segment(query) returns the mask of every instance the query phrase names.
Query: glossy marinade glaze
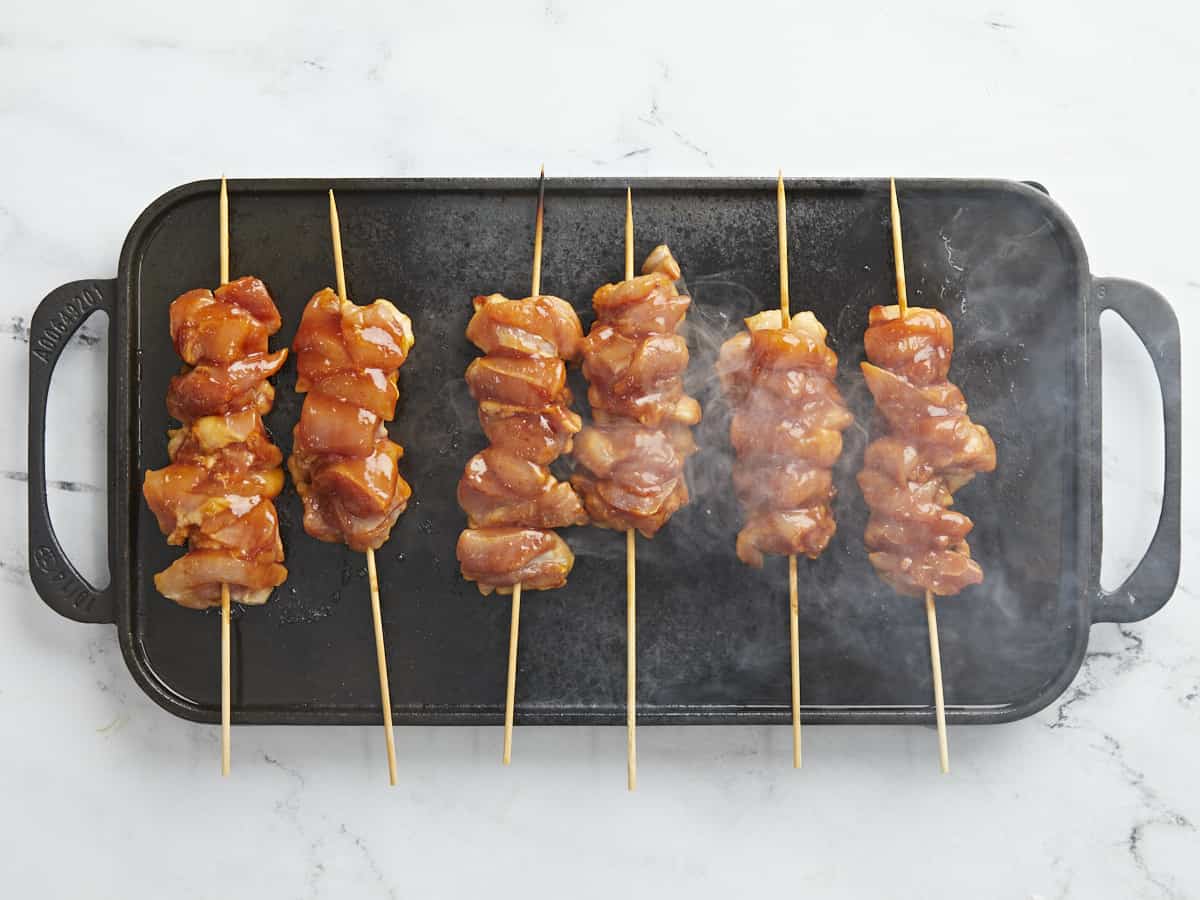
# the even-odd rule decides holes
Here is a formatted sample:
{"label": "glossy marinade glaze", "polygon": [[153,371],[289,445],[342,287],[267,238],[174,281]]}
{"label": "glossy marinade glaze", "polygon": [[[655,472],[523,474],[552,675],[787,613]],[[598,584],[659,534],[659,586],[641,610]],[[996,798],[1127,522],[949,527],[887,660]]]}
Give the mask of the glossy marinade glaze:
{"label": "glossy marinade glaze", "polygon": [[674,512],[690,500],[683,465],[697,449],[690,429],[702,418],[700,404],[684,392],[683,376],[689,361],[687,342],[678,332],[692,299],[676,289],[682,271],[665,244],[658,246],[647,259],[639,277],[601,287],[592,298],[597,319],[583,343],[583,372],[589,383],[588,398],[594,422],[577,437],[574,455],[578,469],[570,480],[583,499],[592,524],[621,531],[636,529],[649,539],[663,526]]}
{"label": "glossy marinade glaze", "polygon": [[974,525],[966,515],[951,509],[954,493],[980,472],[992,472],[996,466],[996,448],[986,428],[971,421],[963,393],[947,379],[954,346],[953,327],[945,315],[934,309],[909,307],[905,314],[898,305],[872,307],[864,340],[868,359],[860,365],[887,433],[868,444],[858,481],[870,513],[865,535],[870,561],[880,577],[900,594],[922,596],[927,590],[938,596],[956,595],[965,587],[983,582],[983,570],[972,557],[966,538]]}
{"label": "glossy marinade glaze", "polygon": [[737,556],[748,565],[761,568],[765,554],[820,556],[837,529],[830,503],[836,493],[831,472],[843,449],[842,434],[854,421],[836,385],[837,356],[826,344],[827,331],[811,312],[797,313],[785,324],[782,310],[769,310],[745,319],[746,329],[722,344],[716,368],[726,397],[734,411],[729,435],[737,456],[733,474],[735,489],[746,519],[736,539]]}
{"label": "glossy marinade glaze", "polygon": [[553,529],[587,523],[584,507],[570,485],[555,478],[548,465],[572,448],[574,437],[581,429],[581,418],[571,410],[572,395],[566,384],[566,363],[579,359],[583,330],[573,307],[563,299],[543,294],[517,300],[496,294],[474,297],[474,311],[465,336],[485,354],[467,367],[466,378],[472,398],[479,404],[479,420],[491,446],[469,459],[457,488],[457,498],[469,522],[457,541],[457,555],[464,579],[475,582],[482,594],[511,594],[518,583],[525,590],[546,590],[564,586],[575,559],[566,543]]}
{"label": "glossy marinade glaze", "polygon": [[170,380],[166,401],[169,414],[183,424],[169,432],[168,453],[172,462],[163,469],[146,471],[142,492],[170,545],[188,545],[188,552],[153,578],[158,592],[184,606],[201,609],[221,604],[221,585],[227,583],[232,601],[260,605],[287,576],[274,499],[283,488],[282,455],[266,433],[262,418],[274,405],[274,389],[267,380],[281,369],[289,351],[269,352],[268,340],[281,326],[280,315],[263,282],[249,275],[212,290],[189,290],[170,305],[170,335],[185,368]]}
{"label": "glossy marinade glaze", "polygon": [[299,421],[293,432],[293,450],[287,465],[304,504],[304,531],[318,540],[344,543],[357,552],[377,549],[385,542],[412,493],[398,468],[404,449],[389,438],[385,423],[393,419],[398,398],[398,373],[414,343],[411,321],[388,301],[380,298],[365,307],[341,298],[329,287],[315,293],[306,307],[293,345],[298,371],[296,390],[306,395]]}

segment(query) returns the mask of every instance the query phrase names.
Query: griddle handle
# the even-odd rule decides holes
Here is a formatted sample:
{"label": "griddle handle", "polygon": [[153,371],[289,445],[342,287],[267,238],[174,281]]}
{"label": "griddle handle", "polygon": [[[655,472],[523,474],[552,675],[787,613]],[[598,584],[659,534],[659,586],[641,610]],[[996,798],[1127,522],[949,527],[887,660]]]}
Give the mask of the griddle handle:
{"label": "griddle handle", "polygon": [[36,590],[46,604],[63,616],[78,621],[92,623],[115,623],[114,595],[111,585],[103,590],[95,589],[69,561],[58,540],[50,519],[47,497],[45,442],[47,404],[52,375],[63,350],[73,335],[93,313],[103,310],[108,313],[110,324],[114,321],[116,282],[112,280],[83,280],[62,285],[47,296],[34,313],[30,329],[30,363],[28,435],[28,511],[30,576]]}
{"label": "griddle handle", "polygon": [[1093,622],[1131,622],[1146,618],[1162,607],[1173,594],[1178,580],[1181,552],[1181,351],[1179,325],[1172,307],[1158,292],[1138,282],[1116,278],[1094,279],[1093,294],[1097,328],[1100,313],[1108,309],[1115,311],[1129,324],[1148,350],[1157,374],[1162,398],[1165,432],[1165,452],[1163,504],[1156,530],[1145,555],[1125,582],[1113,592],[1107,592],[1097,586],[1093,606]]}

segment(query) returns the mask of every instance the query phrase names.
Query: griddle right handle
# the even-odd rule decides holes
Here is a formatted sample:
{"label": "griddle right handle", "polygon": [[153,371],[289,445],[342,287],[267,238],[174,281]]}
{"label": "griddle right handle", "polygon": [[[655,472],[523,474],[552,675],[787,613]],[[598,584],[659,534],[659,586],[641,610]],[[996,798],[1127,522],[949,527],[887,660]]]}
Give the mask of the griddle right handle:
{"label": "griddle right handle", "polygon": [[58,540],[50,519],[47,498],[45,439],[47,404],[51,379],[59,357],[72,336],[94,312],[103,310],[108,313],[110,327],[115,318],[116,282],[112,280],[86,280],[65,284],[51,292],[36,309],[30,326],[30,346],[28,444],[28,513],[30,578],[46,605],[67,618],[86,623],[115,623],[114,593],[112,587],[96,590],[71,564]]}
{"label": "griddle right handle", "polygon": [[1109,593],[1098,587],[1093,603],[1093,622],[1130,622],[1144,619],[1159,610],[1171,597],[1177,584],[1181,557],[1181,350],[1179,325],[1173,309],[1161,294],[1141,283],[1120,278],[1100,278],[1093,281],[1093,296],[1097,318],[1103,310],[1111,309],[1125,320],[1143,342],[1154,365],[1162,397],[1165,432],[1164,446],[1165,450],[1163,505],[1154,535],[1144,556],[1135,569],[1120,587]]}

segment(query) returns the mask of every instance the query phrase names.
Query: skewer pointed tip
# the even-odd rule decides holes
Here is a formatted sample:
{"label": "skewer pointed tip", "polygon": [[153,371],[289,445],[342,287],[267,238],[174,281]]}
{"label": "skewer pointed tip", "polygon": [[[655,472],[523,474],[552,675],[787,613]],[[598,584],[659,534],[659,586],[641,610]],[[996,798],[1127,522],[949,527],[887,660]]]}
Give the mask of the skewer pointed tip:
{"label": "skewer pointed tip", "polygon": [[337,290],[340,299],[344,302],[348,299],[341,242],[340,225],[340,219],[333,190],[331,188],[328,193],[329,199],[329,214]]}
{"label": "skewer pointed tip", "polygon": [[625,223],[625,279],[630,281],[634,276],[634,232],[631,188],[627,185],[626,198]]}
{"label": "skewer pointed tip", "polygon": [[544,162],[540,167],[540,171],[539,176],[540,177],[544,178],[545,172]]}
{"label": "skewer pointed tip", "polygon": [[777,183],[777,229],[779,270],[780,304],[784,327],[790,323],[790,307],[788,275],[786,194],[781,168]]}
{"label": "skewer pointed tip", "polygon": [[540,296],[540,286],[542,251],[544,222],[545,186],[544,164],[539,174],[537,202],[535,220],[534,245],[534,254],[533,258],[531,296]]}
{"label": "skewer pointed tip", "polygon": [[229,282],[229,207],[226,177],[222,175],[220,180],[219,191],[219,272],[221,285]]}
{"label": "skewer pointed tip", "polygon": [[890,217],[892,234],[897,298],[901,316],[906,316],[908,304],[904,266],[901,218],[896,188],[895,179],[890,178]]}

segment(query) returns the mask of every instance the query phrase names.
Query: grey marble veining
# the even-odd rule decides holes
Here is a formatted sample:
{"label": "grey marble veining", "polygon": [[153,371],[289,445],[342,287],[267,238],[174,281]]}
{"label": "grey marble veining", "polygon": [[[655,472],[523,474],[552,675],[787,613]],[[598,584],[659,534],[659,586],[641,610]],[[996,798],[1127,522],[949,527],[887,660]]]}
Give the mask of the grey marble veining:
{"label": "grey marble veining", "polygon": [[[1006,726],[952,730],[952,776],[939,776],[932,731],[900,728],[806,728],[804,771],[791,771],[788,728],[649,728],[640,731],[640,791],[626,795],[622,729],[520,729],[510,770],[499,766],[499,729],[400,729],[400,786],[387,790],[379,729],[237,728],[232,778],[218,778],[218,731],[167,717],[129,679],[111,627],[74,625],[46,610],[29,586],[25,528],[28,320],[38,299],[64,280],[113,274],[125,230],[149,200],[178,183],[209,176],[531,175],[542,161],[553,175],[731,174],[926,175],[1033,178],[1046,184],[1080,229],[1095,272],[1143,279],[1172,299],[1184,333],[1184,385],[1195,384],[1200,269],[1194,249],[1194,110],[1200,65],[1200,15],[1179,3],[1091,3],[1086,18],[1056,5],[914,2],[878,10],[853,2],[809,13],[753,1],[715,15],[690,4],[585,4],[556,0],[513,8],[354,3],[296,15],[277,4],[209,4],[201,17],[158,7],[22,5],[0,19],[0,323],[0,419],[9,431],[0,451],[0,587],[0,734],[4,739],[0,873],[11,896],[439,897],[461,894],[735,896],[790,892],[829,897],[1199,897],[1200,587],[1193,557],[1200,540],[1194,480],[1184,478],[1184,566],[1176,598],[1150,621],[1093,627],[1085,666],[1061,700],[1033,718]],[[104,580],[104,329],[93,320],[59,367],[50,417],[50,497],[62,540],[85,572]],[[1105,331],[1106,423],[1105,445],[1106,583],[1134,566],[1156,520],[1161,486],[1145,463],[1161,451],[1144,409],[1154,389],[1135,340],[1114,327]],[[1190,394],[1185,390],[1185,457],[1197,432]]]}

